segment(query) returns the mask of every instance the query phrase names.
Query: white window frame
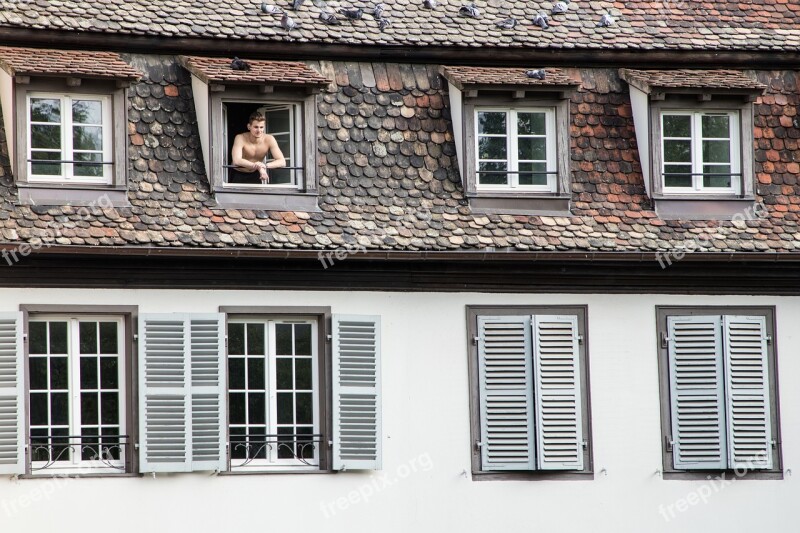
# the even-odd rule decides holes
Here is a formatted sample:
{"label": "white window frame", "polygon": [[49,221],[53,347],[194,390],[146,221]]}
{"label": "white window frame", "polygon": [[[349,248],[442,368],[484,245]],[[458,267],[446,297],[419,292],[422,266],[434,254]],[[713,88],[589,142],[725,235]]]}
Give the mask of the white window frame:
{"label": "white window frame", "polygon": [[[267,387],[266,395],[267,433],[275,436],[278,432],[277,416],[276,367],[276,344],[275,325],[280,324],[311,324],[311,335],[313,434],[318,436],[321,431],[319,367],[320,352],[317,340],[319,323],[315,317],[275,316],[238,317],[229,315],[226,326],[237,323],[265,323],[265,370],[266,374],[265,383]],[[228,416],[229,452],[230,471],[235,472],[281,470],[319,470],[324,443],[316,443],[313,458],[304,461],[294,458],[278,459],[277,448],[267,447],[267,458],[249,460],[232,457],[233,447],[230,431],[232,425]],[[228,358],[230,357],[226,348],[226,376],[228,371]],[[226,395],[231,394],[229,385],[226,389]],[[245,425],[251,426],[249,420]]]}
{"label": "white window frame", "polygon": [[[736,194],[741,190],[742,170],[741,153],[742,149],[740,132],[741,124],[740,111],[727,109],[707,110],[662,109],[659,115],[660,119],[660,146],[661,160],[659,164],[662,183],[664,194],[689,194],[693,195],[722,194],[728,195]],[[704,139],[700,134],[702,130],[702,117],[707,115],[727,115],[730,120],[731,186],[726,188],[718,187],[703,187],[703,176],[702,144]],[[667,187],[665,177],[665,140],[691,140],[692,154],[692,187]],[[679,138],[667,138],[664,134],[664,119],[665,115],[691,116],[691,139]]]}
{"label": "white window frame", "polygon": [[[481,192],[486,191],[553,192],[557,191],[558,171],[556,109],[552,107],[516,107],[494,106],[476,106],[474,110],[474,144],[476,183],[476,191]],[[515,131],[511,131],[512,126],[516,128],[518,113],[546,113],[546,157],[547,185],[519,185],[518,141],[520,135]],[[479,122],[478,117],[481,112],[497,112],[506,114],[506,160],[483,160],[479,158],[479,138],[489,136],[501,137],[501,134],[478,134]],[[507,164],[509,181],[508,185],[481,185],[479,173],[480,162],[503,162]]]}
{"label": "white window frame", "polygon": [[[123,316],[95,315],[76,316],[51,314],[37,314],[30,317],[27,323],[38,322],[67,322],[69,413],[70,435],[81,435],[81,425],[80,350],[79,323],[84,322],[115,322],[119,330],[117,334],[119,414],[120,442],[120,459],[111,461],[93,460],[81,460],[82,451],[80,445],[73,448],[71,461],[55,461],[47,467],[48,461],[30,461],[32,475],[50,476],[55,473],[62,474],[110,473],[115,474],[125,473],[127,459],[124,437],[126,433],[127,423],[126,414],[129,401],[126,385],[125,322]],[[29,401],[32,390],[28,389],[26,393]],[[31,438],[30,426],[27,437]]]}
{"label": "white window frame", "polygon": [[[27,181],[33,183],[54,183],[94,184],[111,185],[113,180],[113,145],[112,100],[110,95],[71,93],[37,92],[29,92],[26,96],[25,110],[26,114],[25,120],[27,141]],[[102,110],[102,146],[103,173],[102,177],[74,176],[74,163],[61,163],[61,175],[37,175],[32,172],[33,167],[32,158],[32,124],[30,114],[32,99],[55,99],[61,101],[61,160],[68,161],[74,161],[72,130],[73,126],[71,109],[73,100],[92,100],[101,102]]]}

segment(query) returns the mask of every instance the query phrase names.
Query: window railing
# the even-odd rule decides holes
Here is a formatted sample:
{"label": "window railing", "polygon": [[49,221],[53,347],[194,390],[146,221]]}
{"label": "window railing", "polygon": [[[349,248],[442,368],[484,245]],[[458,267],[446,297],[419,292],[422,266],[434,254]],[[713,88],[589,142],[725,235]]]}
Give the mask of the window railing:
{"label": "window railing", "polygon": [[231,435],[229,445],[229,462],[231,468],[238,468],[247,466],[257,460],[264,461],[270,459],[275,461],[288,460],[295,460],[305,465],[316,466],[317,462],[317,452],[320,448],[323,441],[321,434],[251,434]]}
{"label": "window railing", "polygon": [[75,466],[91,468],[102,467],[125,471],[125,458],[130,456],[130,438],[126,435],[38,435],[29,437],[29,445],[31,464],[31,470],[35,472],[50,469]]}
{"label": "window railing", "polygon": [[[268,186],[272,185],[283,186],[295,186],[301,183],[301,179],[303,175],[304,167],[300,166],[290,166],[268,169],[270,180],[257,183],[231,183],[229,170],[241,168],[235,165],[223,165],[225,172],[225,184],[236,186],[240,185],[247,186],[251,185],[262,186]],[[257,170],[249,173],[244,172],[242,173],[257,175]],[[288,182],[286,179],[288,174]]]}

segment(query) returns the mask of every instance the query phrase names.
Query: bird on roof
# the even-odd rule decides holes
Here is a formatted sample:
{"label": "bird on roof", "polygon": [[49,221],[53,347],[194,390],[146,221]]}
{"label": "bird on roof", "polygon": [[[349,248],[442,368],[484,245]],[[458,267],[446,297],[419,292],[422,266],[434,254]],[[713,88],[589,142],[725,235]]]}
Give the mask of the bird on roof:
{"label": "bird on roof", "polygon": [[280,24],[283,29],[289,31],[293,30],[297,28],[297,24],[288,14],[284,13],[281,19]]}
{"label": "bird on roof", "polygon": [[460,7],[459,12],[459,16],[471,18],[480,18],[480,11],[474,3],[465,4]]}
{"label": "bird on roof", "polygon": [[539,12],[532,20],[533,24],[540,27],[542,29],[547,29],[549,26],[548,21],[549,23],[549,18],[547,14],[543,12]]}
{"label": "bird on roof", "polygon": [[526,71],[526,77],[539,80],[544,80],[546,77],[546,71],[543,69],[534,69]]}
{"label": "bird on roof", "polygon": [[377,20],[383,18],[383,14],[387,6],[383,3],[378,3],[373,6],[371,14]]}
{"label": "bird on roof", "polygon": [[266,14],[275,14],[282,13],[282,10],[276,6],[268,3],[266,1],[261,3],[261,11]]}
{"label": "bird on roof", "polygon": [[437,6],[437,1],[435,0],[424,0],[423,3],[423,7],[426,9],[435,9]]}
{"label": "bird on roof", "polygon": [[555,15],[556,14],[560,14],[564,13],[568,11],[568,2],[562,1],[558,1],[560,2],[555,3],[552,9],[551,13]]}
{"label": "bird on roof", "polygon": [[231,69],[239,71],[247,71],[251,69],[251,67],[246,61],[242,60],[235,56],[230,65]]}
{"label": "bird on roof", "polygon": [[304,2],[306,0],[293,0],[292,3],[292,10],[298,10]]}
{"label": "bird on roof", "polygon": [[391,22],[390,19],[386,18],[380,18],[378,21],[378,27],[381,32],[388,26],[389,26]]}
{"label": "bird on roof", "polygon": [[598,26],[603,27],[609,27],[615,24],[615,19],[609,14],[603,14],[598,24]]}
{"label": "bird on roof", "polygon": [[339,11],[346,18],[352,20],[360,20],[363,15],[363,9],[359,8],[340,8]]}
{"label": "bird on roof", "polygon": [[514,28],[518,23],[517,19],[513,17],[509,17],[509,18],[496,22],[496,26],[501,29],[510,30]]}
{"label": "bird on roof", "polygon": [[319,16],[319,19],[323,21],[326,25],[340,25],[341,23],[334,13],[330,11],[322,11]]}

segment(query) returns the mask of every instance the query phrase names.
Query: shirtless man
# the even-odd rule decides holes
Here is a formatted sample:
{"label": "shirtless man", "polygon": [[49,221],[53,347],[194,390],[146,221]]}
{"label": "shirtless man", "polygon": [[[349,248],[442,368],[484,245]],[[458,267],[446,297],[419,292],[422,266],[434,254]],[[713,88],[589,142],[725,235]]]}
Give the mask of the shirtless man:
{"label": "shirtless man", "polygon": [[[248,132],[239,134],[235,137],[231,152],[232,163],[236,168],[229,169],[228,183],[251,184],[265,184],[269,183],[268,169],[285,167],[286,162],[274,136],[265,133],[266,117],[257,111],[250,115],[247,126]],[[264,160],[270,153],[273,159],[269,162],[264,164]]]}

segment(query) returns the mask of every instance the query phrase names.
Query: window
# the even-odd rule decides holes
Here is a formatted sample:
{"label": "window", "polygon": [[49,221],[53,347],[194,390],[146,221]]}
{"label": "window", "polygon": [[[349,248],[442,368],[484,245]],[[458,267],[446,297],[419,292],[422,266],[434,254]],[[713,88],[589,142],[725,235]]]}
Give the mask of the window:
{"label": "window", "polygon": [[658,313],[661,348],[662,413],[665,438],[664,463],[665,473],[721,471],[730,470],[758,475],[763,472],[780,472],[780,465],[774,344],[774,313],[772,309],[748,308],[659,308]]}
{"label": "window", "polygon": [[86,184],[112,184],[112,167],[111,101],[109,96],[42,93],[29,93],[27,100],[27,116],[28,152],[27,165],[29,182],[81,183]]}
{"label": "window", "polygon": [[468,312],[468,326],[472,348],[470,355],[470,371],[472,382],[473,475],[477,477],[567,477],[571,474],[591,474],[591,463],[588,388],[588,373],[585,342],[585,308],[497,308],[469,307]]}
{"label": "window", "polygon": [[125,338],[123,317],[103,316],[85,316],[78,318],[63,316],[32,316],[28,321],[29,351],[28,363],[29,393],[30,468],[32,473],[125,472],[129,452],[126,419],[127,392],[126,387],[126,359],[123,343]]}
{"label": "window", "polygon": [[318,376],[319,358],[317,324],[315,319],[293,318],[231,318],[228,322],[228,388],[230,461],[232,470],[270,466],[318,467],[321,441],[319,416],[320,386]]}
{"label": "window", "polygon": [[661,113],[663,152],[662,174],[665,193],[723,193],[734,194],[740,190],[741,173],[740,166],[739,111],[675,111],[669,110]]}
{"label": "window", "polygon": [[555,192],[557,173],[555,130],[555,110],[551,108],[533,108],[511,109],[476,108],[475,122],[477,126],[476,145],[477,171],[477,190],[509,190]]}

